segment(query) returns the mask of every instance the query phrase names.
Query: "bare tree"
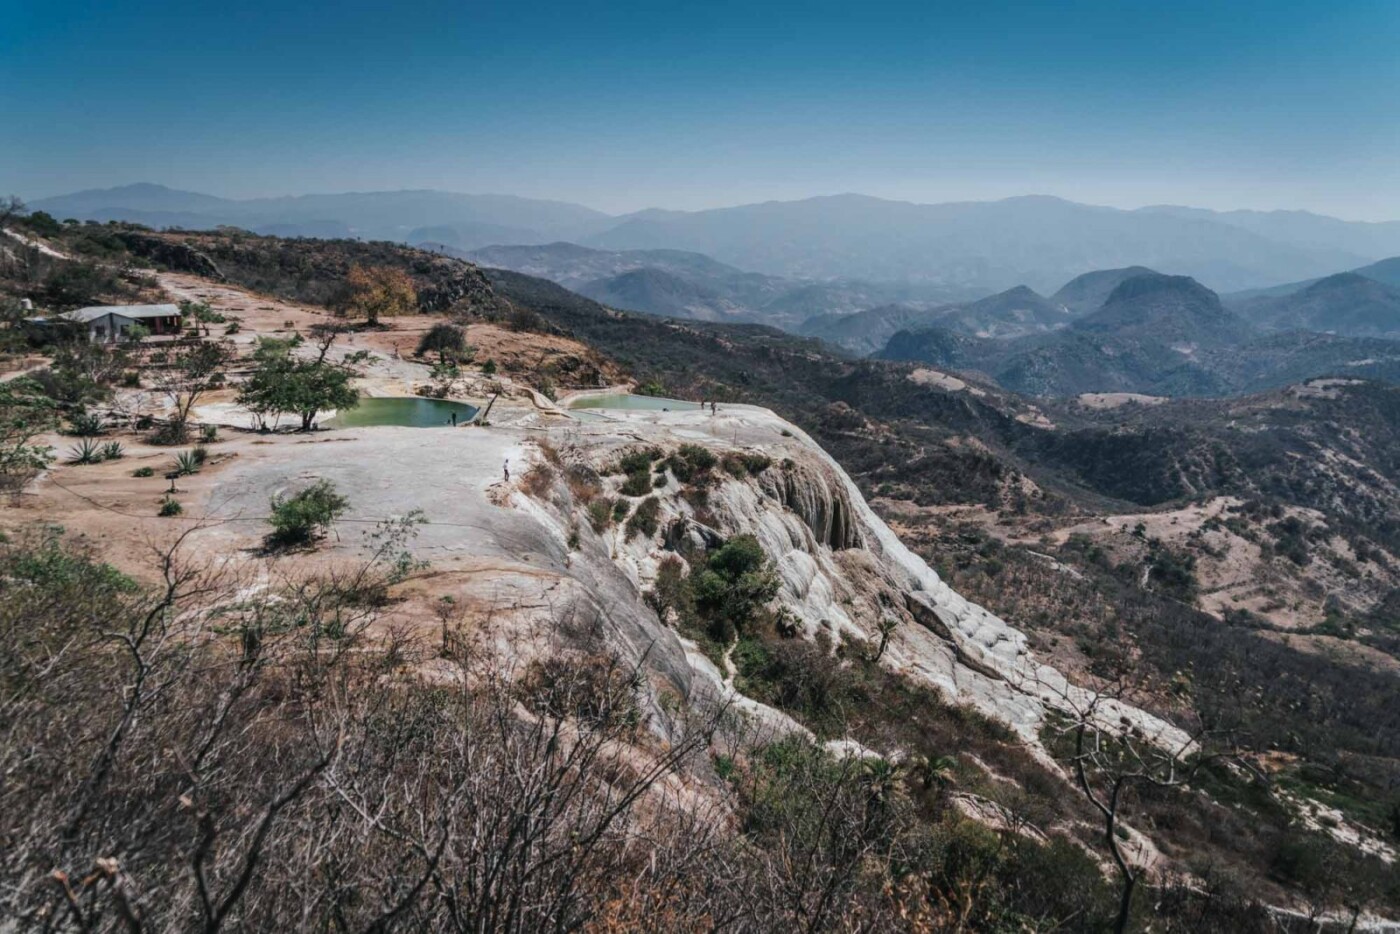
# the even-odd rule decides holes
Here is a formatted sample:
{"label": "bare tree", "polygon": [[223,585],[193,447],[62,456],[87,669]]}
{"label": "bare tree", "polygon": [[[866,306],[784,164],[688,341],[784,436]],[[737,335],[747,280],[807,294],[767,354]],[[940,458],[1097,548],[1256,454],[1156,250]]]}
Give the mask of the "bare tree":
{"label": "bare tree", "polygon": [[1121,711],[1134,686],[1132,680],[1125,675],[1104,690],[1086,695],[1087,699],[1079,703],[1067,692],[1061,694],[1072,719],[1059,730],[1073,740],[1073,751],[1069,760],[1077,786],[1102,819],[1102,838],[1120,880],[1118,913],[1115,922],[1115,932],[1126,932],[1130,920],[1134,895],[1147,870],[1140,845],[1134,853],[1129,844],[1131,833],[1125,826],[1125,815],[1133,790],[1143,785],[1161,789],[1183,788],[1191,783],[1205,765],[1232,756],[1230,752],[1208,745],[1219,737],[1202,727],[1184,740],[1148,736]]}
{"label": "bare tree", "polygon": [[202,396],[224,385],[226,369],[234,355],[231,345],[222,342],[198,341],[176,345],[161,345],[169,348],[166,365],[150,370],[153,387],[168,398],[174,411],[169,427],[170,440],[178,442],[187,438],[190,412]]}
{"label": "bare tree", "polygon": [[394,629],[377,630],[376,575],[392,579],[402,564],[385,538],[367,540],[367,559],[325,578],[284,578],[275,562],[254,582],[184,560],[185,543],[198,526],[156,556],[161,585],[143,588],[54,538],[0,542],[0,753],[0,839],[0,913],[24,927],[55,929],[412,929],[511,931],[576,929],[600,918],[640,927],[661,916],[689,928],[742,901],[719,890],[736,859],[721,803],[696,807],[676,779],[706,747],[719,711],[658,721],[639,704],[641,669],[616,657],[572,654],[520,673],[474,653],[451,685],[431,685],[413,672],[440,652]]}
{"label": "bare tree", "polygon": [[0,198],[0,229],[4,228],[14,219],[27,213],[27,207],[24,201],[17,195],[11,194]]}

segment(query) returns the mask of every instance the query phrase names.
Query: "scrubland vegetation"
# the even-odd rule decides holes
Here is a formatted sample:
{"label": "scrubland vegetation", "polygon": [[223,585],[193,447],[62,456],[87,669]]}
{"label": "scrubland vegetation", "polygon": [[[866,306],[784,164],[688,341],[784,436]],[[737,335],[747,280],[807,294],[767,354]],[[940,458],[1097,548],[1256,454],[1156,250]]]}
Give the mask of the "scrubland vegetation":
{"label": "scrubland vegetation", "polygon": [[[699,443],[628,449],[601,479],[548,459],[518,479],[524,493],[543,497],[561,477],[579,506],[570,549],[589,531],[669,543],[647,602],[749,696],[789,715],[816,739],[757,734],[722,703],[651,682],[648,669],[598,649],[573,619],[553,619],[555,654],[514,668],[495,664],[479,621],[444,613],[444,635],[428,644],[394,623],[400,585],[420,567],[407,548],[420,514],[370,536],[369,558],[354,567],[298,565],[349,510],[348,497],[325,481],[302,484],[270,502],[262,550],[276,585],[252,587],[198,557],[184,508],[171,494],[145,507],[171,519],[181,543],[151,556],[147,584],[117,572],[78,538],[42,525],[0,543],[0,916],[40,929],[892,930],[1310,930],[1325,915],[1341,930],[1360,909],[1400,911],[1395,868],[1330,838],[1326,814],[1306,822],[1284,794],[1320,801],[1393,846],[1400,838],[1400,708],[1393,674],[1302,650],[1245,610],[1218,620],[1198,608],[1204,546],[1141,537],[1128,559],[1086,536],[1019,544],[919,510],[950,505],[983,508],[1014,529],[1213,495],[1240,495],[1243,505],[1219,518],[1290,568],[1312,567],[1335,530],[1360,565],[1384,562],[1397,543],[1394,504],[1315,451],[1328,443],[1379,476],[1394,466],[1395,390],[1369,386],[1312,412],[1263,415],[1263,403],[1089,418],[1053,410],[1061,429],[1034,428],[1015,398],[930,390],[895,365],[835,357],[814,343],[760,329],[620,316],[525,276],[496,276],[496,290],[476,268],[389,244],[299,243],[232,232],[162,237],[127,226],[66,224],[32,214],[22,223],[80,257],[64,262],[32,252],[4,269],[11,292],[65,306],[141,295],[140,263],[206,268],[252,288],[345,310],[348,320],[305,338],[260,336],[238,381],[238,400],[270,424],[285,414],[306,430],[323,410],[355,405],[355,355],[331,352],[342,329],[423,310],[454,315],[426,331],[416,351],[443,369],[472,361],[462,323],[490,319],[526,334],[568,332],[622,363],[652,392],[766,404],[796,421],[832,452],[954,588],[1029,630],[1036,650],[1099,688],[1132,682],[1135,702],[1209,738],[1184,782],[1126,781],[1108,824],[1094,802],[1144,750],[1130,734],[1096,733],[1110,753],[1085,759],[1082,722],[1052,720],[1041,738],[1061,772],[1036,759],[1018,735],[881,665],[885,646],[806,641],[777,604],[773,559],[747,534],[698,545],[664,527],[663,498],[678,495],[702,518],[712,489],[784,468],[760,453],[719,454]],[[126,454],[116,437],[177,446],[162,455],[169,478],[199,473],[213,442],[191,412],[225,383],[233,352],[211,311],[186,309],[198,326],[178,342],[102,346],[66,339],[44,346],[44,365],[0,385],[0,478],[12,493],[59,456],[89,472]],[[1380,601],[1364,619],[1337,609],[1318,633],[1396,654],[1395,600]],[[1113,858],[1123,826],[1152,837],[1173,872],[1128,883]],[[167,402],[164,418],[111,405],[134,382]],[[890,755],[840,758],[820,746],[845,739]],[[37,350],[14,325],[0,330],[9,353]],[[73,442],[65,457],[42,440],[61,426]],[[1264,906],[1288,903],[1315,918],[1288,920]],[[1324,527],[1296,518],[1301,508],[1324,512]],[[1227,417],[1259,428],[1236,434]]]}

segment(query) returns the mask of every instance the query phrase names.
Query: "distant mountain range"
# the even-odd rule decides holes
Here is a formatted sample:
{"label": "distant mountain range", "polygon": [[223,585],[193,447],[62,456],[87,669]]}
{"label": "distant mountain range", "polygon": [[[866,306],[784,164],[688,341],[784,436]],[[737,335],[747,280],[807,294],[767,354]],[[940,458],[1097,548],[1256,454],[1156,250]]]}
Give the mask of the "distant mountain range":
{"label": "distant mountain range", "polygon": [[1024,285],[973,301],[923,308],[900,304],[878,307],[850,315],[822,315],[807,320],[797,331],[803,335],[815,337],[863,356],[878,352],[899,331],[918,331],[936,327],[955,334],[981,338],[1014,338],[1040,334],[1066,327],[1076,318],[1100,308],[1111,292],[1124,280],[1153,270],[1138,266],[1090,272],[1076,277],[1047,299]]}
{"label": "distant mountain range", "polygon": [[845,280],[813,282],[747,272],[698,253],[674,250],[602,251],[563,242],[533,246],[494,246],[472,251],[459,251],[442,244],[426,243],[420,246],[454,255],[486,267],[503,269],[547,279],[601,303],[618,308],[697,320],[759,322],[794,330],[812,315],[845,316],[881,303],[908,302],[923,308],[942,305],[977,293],[930,284],[880,283]]}
{"label": "distant mountain range", "polygon": [[610,216],[579,205],[501,195],[472,195],[426,190],[312,195],[234,200],[142,183],[104,190],[90,190],[31,202],[30,208],[47,212],[60,219],[126,220],[158,227],[205,229],[228,225],[285,237],[353,237],[414,243],[434,239],[466,248],[504,242],[539,242],[562,239],[576,239],[605,229],[614,222]]}
{"label": "distant mountain range", "polygon": [[1233,304],[1236,312],[1268,330],[1302,329],[1358,337],[1377,337],[1400,338],[1400,289],[1356,272],[1348,272],[1325,277],[1289,294],[1262,296]]}
{"label": "distant mountain range", "polygon": [[[542,245],[564,240],[610,253],[659,250],[696,252],[746,272],[806,282],[911,283],[938,289],[954,301],[1024,285],[1043,294],[1076,275],[1101,269],[1139,265],[1186,274],[1219,291],[1237,291],[1325,275],[1400,254],[1400,223],[1358,223],[1301,212],[1216,212],[1184,207],[1157,207],[1129,210],[1090,206],[1044,196],[926,205],[846,194],[690,212],[656,210],[613,216],[574,204],[498,195],[471,195],[434,191],[372,192],[235,200],[141,184],[36,200],[31,207],[64,218],[129,220],[161,227],[207,228],[226,224],[286,236],[352,236],[472,250],[495,244]],[[649,275],[622,286],[621,295],[638,295],[684,308],[713,301],[711,295],[682,296],[674,286]],[[789,312],[803,318],[829,309],[807,306]]]}
{"label": "distant mountain range", "polygon": [[[1270,334],[1222,304],[1217,294],[1189,277],[1137,271],[1118,282],[1098,309],[1075,317],[1062,328],[1025,336],[996,338],[977,336],[940,324],[898,331],[877,355],[885,359],[910,360],[988,377],[1006,389],[1038,396],[1069,396],[1092,392],[1126,392],[1178,396],[1215,396],[1269,388],[1307,377],[1328,374],[1395,380],[1400,377],[1400,342],[1361,336],[1342,336],[1307,330],[1279,330]],[[1369,294],[1387,287],[1359,276],[1336,285],[1336,290],[1359,289]],[[1321,308],[1333,294],[1330,284],[1314,305]],[[1073,293],[1086,290],[1078,280],[1065,287]],[[1333,318],[1334,311],[1316,312],[1314,317]],[[1299,294],[1302,301],[1321,283]],[[1114,278],[1103,274],[1100,284]]]}

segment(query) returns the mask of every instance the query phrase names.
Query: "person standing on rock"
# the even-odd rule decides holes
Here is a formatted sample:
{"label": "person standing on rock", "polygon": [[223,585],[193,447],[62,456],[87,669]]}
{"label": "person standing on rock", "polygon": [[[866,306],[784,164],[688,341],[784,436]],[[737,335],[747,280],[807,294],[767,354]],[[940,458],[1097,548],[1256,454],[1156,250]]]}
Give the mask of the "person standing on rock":
{"label": "person standing on rock", "polygon": [[507,483],[510,481],[509,464],[508,458],[504,464],[503,471],[504,475],[504,479]]}

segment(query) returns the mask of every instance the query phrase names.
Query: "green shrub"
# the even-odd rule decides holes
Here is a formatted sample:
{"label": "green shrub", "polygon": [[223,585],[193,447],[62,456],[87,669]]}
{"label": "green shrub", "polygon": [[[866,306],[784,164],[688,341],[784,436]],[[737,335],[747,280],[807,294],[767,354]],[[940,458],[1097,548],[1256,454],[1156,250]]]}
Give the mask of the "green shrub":
{"label": "green shrub", "polygon": [[772,464],[771,458],[765,455],[756,453],[745,453],[743,454],[727,454],[722,461],[722,465],[726,472],[737,478],[760,474]]}
{"label": "green shrub", "polygon": [[211,424],[202,425],[201,432],[201,443],[212,443],[218,441],[218,426]]}
{"label": "green shrub", "polygon": [[154,476],[154,469],[148,466],[143,466],[133,471],[132,476],[139,478],[146,478]]}
{"label": "green shrub", "polygon": [[639,504],[627,523],[627,530],[629,539],[639,534],[649,538],[655,535],[659,528],[660,501],[655,497],[650,495]]}
{"label": "green shrub", "polygon": [[713,638],[726,642],[754,626],[765,606],[777,593],[779,582],[760,544],[753,535],[744,534],[733,537],[709,556],[704,569],[697,575],[693,585],[697,607],[708,623]]}
{"label": "green shrub", "polygon": [[631,474],[650,470],[652,464],[661,457],[661,452],[655,448],[647,448],[629,452],[621,457],[612,473],[618,473]]}
{"label": "green shrub", "polygon": [[183,514],[183,508],[180,503],[167,494],[162,501],[158,514],[160,517],[173,517]]}
{"label": "green shrub", "polygon": [[288,547],[308,544],[323,534],[348,507],[348,500],[337,492],[330,481],[322,479],[290,497],[274,496],[271,501],[271,514],[268,520],[273,529],[267,539],[270,547]]}
{"label": "green shrub", "polygon": [[590,524],[596,533],[600,534],[610,525],[615,507],[612,501],[605,497],[600,496],[588,503],[586,510]]}
{"label": "green shrub", "polygon": [[639,497],[647,495],[652,489],[651,476],[649,468],[645,468],[637,472],[629,473],[619,490],[624,496]]}
{"label": "green shrub", "polygon": [[667,460],[666,465],[681,483],[690,483],[703,486],[708,482],[710,471],[719,463],[716,455],[707,448],[694,444],[684,444]]}
{"label": "green shrub", "polygon": [[83,437],[90,437],[102,434],[105,427],[100,416],[93,413],[79,412],[69,417],[68,434]]}

